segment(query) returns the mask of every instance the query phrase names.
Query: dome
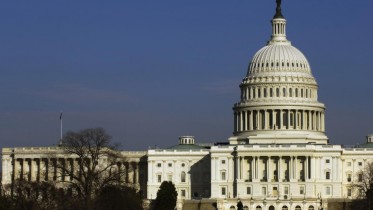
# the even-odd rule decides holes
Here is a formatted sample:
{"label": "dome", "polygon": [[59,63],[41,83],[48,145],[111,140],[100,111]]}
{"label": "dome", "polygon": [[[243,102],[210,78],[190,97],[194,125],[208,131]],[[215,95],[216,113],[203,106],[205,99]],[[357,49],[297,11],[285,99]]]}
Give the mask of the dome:
{"label": "dome", "polygon": [[311,69],[309,64],[305,56],[298,49],[294,47],[290,44],[269,44],[261,49],[254,55],[252,60],[250,63],[248,71],[248,77],[253,76],[259,76],[265,74],[269,74],[273,76],[275,72],[284,73],[288,73],[307,74],[301,76],[311,75]]}
{"label": "dome", "polygon": [[249,65],[247,73],[240,85],[241,94],[239,102],[234,105],[234,128],[233,135],[230,139],[230,143],[235,144],[269,144],[273,143],[286,144],[292,143],[303,144],[307,143],[320,144],[327,144],[328,140],[325,134],[325,106],[318,101],[318,86],[316,81],[312,74],[309,63],[303,53],[291,44],[286,37],[286,20],[282,14],[279,3],[276,9],[276,14],[272,20],[272,33],[270,39],[265,46],[255,53]]}

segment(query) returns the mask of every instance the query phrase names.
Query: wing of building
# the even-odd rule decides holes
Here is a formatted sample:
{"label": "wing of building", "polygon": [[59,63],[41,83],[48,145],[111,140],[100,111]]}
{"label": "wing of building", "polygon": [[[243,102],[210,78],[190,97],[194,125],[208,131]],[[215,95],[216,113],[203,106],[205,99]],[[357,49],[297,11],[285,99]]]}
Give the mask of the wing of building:
{"label": "wing of building", "polygon": [[[214,143],[209,145],[196,144],[193,136],[181,136],[176,146],[164,149],[152,149],[142,152],[127,152],[126,155],[132,160],[125,166],[134,168],[129,175],[128,182],[135,183],[138,188],[144,192],[144,196],[149,200],[155,199],[160,185],[165,180],[174,182],[178,193],[177,209],[197,209],[196,205],[208,209],[231,210],[237,209],[237,203],[242,202],[244,210],[295,210],[338,209],[338,203],[355,197],[351,187],[352,183],[361,181],[357,175],[367,163],[373,160],[373,135],[367,136],[367,142],[357,147],[348,148],[341,145],[330,145],[325,132],[325,105],[318,100],[318,85],[312,73],[310,65],[303,53],[293,46],[286,36],[286,20],[281,10],[281,1],[277,1],[276,13],[272,20],[272,33],[267,44],[256,53],[251,60],[247,72],[240,85],[240,101],[233,105],[234,121],[233,136],[225,143]],[[2,148],[2,184],[8,184],[17,179],[40,180],[49,178],[40,176],[43,165],[48,164],[48,154],[59,150],[49,148]]]}

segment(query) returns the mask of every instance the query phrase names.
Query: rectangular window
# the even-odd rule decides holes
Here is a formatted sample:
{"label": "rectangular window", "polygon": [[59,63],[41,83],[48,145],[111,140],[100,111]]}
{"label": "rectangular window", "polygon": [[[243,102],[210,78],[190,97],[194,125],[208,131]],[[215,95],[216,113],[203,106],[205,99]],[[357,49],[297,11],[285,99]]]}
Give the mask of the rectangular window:
{"label": "rectangular window", "polygon": [[172,167],[172,163],[168,163],[168,167]]}
{"label": "rectangular window", "polygon": [[351,166],[351,162],[347,162],[347,166]]}
{"label": "rectangular window", "polygon": [[262,187],[262,195],[267,195],[267,191],[266,187]]}
{"label": "rectangular window", "polygon": [[158,183],[161,183],[162,181],[162,175],[157,175],[157,179]]}
{"label": "rectangular window", "polygon": [[363,174],[361,173],[359,174],[358,175],[358,182],[362,182],[363,180]]}
{"label": "rectangular window", "polygon": [[226,187],[222,187],[221,190],[221,195],[225,196],[226,194]]}
{"label": "rectangular window", "polygon": [[161,163],[157,163],[157,167],[161,167]]}
{"label": "rectangular window", "polygon": [[272,195],[274,196],[278,196],[278,187],[273,187],[272,190]]}
{"label": "rectangular window", "polygon": [[222,164],[226,164],[224,163],[227,161],[223,160],[221,162]]}
{"label": "rectangular window", "polygon": [[181,197],[185,197],[186,196],[186,192],[183,188],[181,191]]}
{"label": "rectangular window", "polygon": [[247,195],[250,195],[251,193],[251,187],[247,187]]}
{"label": "rectangular window", "polygon": [[362,162],[358,162],[358,166],[362,166]]}
{"label": "rectangular window", "polygon": [[289,187],[285,186],[284,189],[284,195],[288,195],[289,193]]}
{"label": "rectangular window", "polygon": [[325,177],[325,179],[329,180],[330,178],[330,172],[326,172]]}
{"label": "rectangular window", "polygon": [[347,182],[351,182],[351,177],[352,175],[351,174],[347,174]]}
{"label": "rectangular window", "polygon": [[172,174],[168,174],[168,181],[172,181]]}
{"label": "rectangular window", "polygon": [[325,163],[326,161],[326,163],[330,163],[330,159],[326,159]]}
{"label": "rectangular window", "polygon": [[302,196],[304,193],[304,186],[300,186],[300,191],[299,192]]}
{"label": "rectangular window", "polygon": [[326,195],[330,195],[331,193],[331,188],[330,187],[326,187]]}
{"label": "rectangular window", "polygon": [[347,191],[347,196],[350,197],[351,197],[352,193],[352,192],[351,188],[348,188]]}
{"label": "rectangular window", "polygon": [[223,171],[221,173],[221,178],[222,180],[226,180],[226,173],[227,172]]}

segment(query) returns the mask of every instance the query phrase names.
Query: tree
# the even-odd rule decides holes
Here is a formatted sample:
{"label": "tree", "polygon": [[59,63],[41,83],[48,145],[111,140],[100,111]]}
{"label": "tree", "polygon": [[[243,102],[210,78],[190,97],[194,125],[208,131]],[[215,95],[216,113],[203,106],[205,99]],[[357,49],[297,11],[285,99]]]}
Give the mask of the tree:
{"label": "tree", "polygon": [[171,181],[164,181],[163,183],[162,181],[160,188],[157,193],[157,196],[155,202],[155,209],[164,210],[174,210],[175,206],[176,206],[177,196],[178,195],[176,191],[176,189],[174,185]]}
{"label": "tree", "polygon": [[[49,182],[28,182],[24,180],[15,180],[15,182],[4,187],[8,188],[7,192],[10,192],[9,188],[13,188],[13,193],[11,194],[4,193],[1,197],[1,201],[0,210],[6,209],[9,210],[48,210],[52,209],[57,210],[74,209],[74,206],[69,205],[72,203],[71,198],[63,189],[58,189],[55,187],[55,183]],[[70,202],[65,202],[68,200]]]}
{"label": "tree", "polygon": [[65,156],[71,157],[66,163],[63,158],[61,162],[58,155],[54,158],[55,162],[51,164],[51,166],[57,168],[53,170],[58,170],[57,177],[58,182],[62,182],[65,188],[74,190],[74,193],[82,205],[82,209],[91,209],[95,196],[100,194],[103,189],[108,186],[125,185],[125,181],[126,169],[119,164],[126,161],[125,159],[117,149],[115,145],[111,143],[111,137],[101,128],[94,128],[92,129],[86,129],[79,132],[69,132],[64,136],[61,147]]}
{"label": "tree", "polygon": [[240,200],[237,204],[237,210],[243,210],[243,204]]}
{"label": "tree", "polygon": [[357,198],[361,200],[353,201],[353,205],[355,209],[373,210],[373,162],[368,162],[365,167],[357,173],[358,181],[351,186],[357,191]]}
{"label": "tree", "polygon": [[143,210],[142,204],[142,200],[141,196],[134,188],[123,186],[107,186],[102,189],[100,193],[96,198],[94,210]]}

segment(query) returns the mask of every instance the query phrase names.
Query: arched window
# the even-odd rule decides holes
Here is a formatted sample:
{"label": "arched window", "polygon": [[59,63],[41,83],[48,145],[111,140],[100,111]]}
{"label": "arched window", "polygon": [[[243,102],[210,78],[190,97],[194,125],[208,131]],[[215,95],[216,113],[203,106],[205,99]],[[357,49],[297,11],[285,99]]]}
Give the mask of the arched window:
{"label": "arched window", "polygon": [[283,210],[288,210],[288,207],[287,206],[283,206],[282,209]]}
{"label": "arched window", "polygon": [[244,210],[249,210],[248,206],[244,206],[243,209]]}
{"label": "arched window", "polygon": [[296,88],[295,91],[295,97],[298,97],[298,88]]}
{"label": "arched window", "polygon": [[186,182],[186,173],[185,172],[181,172],[181,182]]}
{"label": "arched window", "polygon": [[295,210],[301,210],[303,209],[299,206],[297,206],[296,205]]}
{"label": "arched window", "polygon": [[235,210],[235,208],[236,207],[232,206],[231,205],[230,210]]}
{"label": "arched window", "polygon": [[289,97],[293,97],[292,94],[292,88],[290,88],[289,91]]}
{"label": "arched window", "polygon": [[274,206],[270,206],[269,209],[270,210],[275,210],[275,207]]}
{"label": "arched window", "polygon": [[262,210],[262,207],[260,206],[256,206],[256,210]]}
{"label": "arched window", "polygon": [[279,88],[276,88],[276,96],[279,97],[280,93]]}
{"label": "arched window", "polygon": [[308,210],[314,210],[314,206],[310,205],[312,206],[309,206]]}
{"label": "arched window", "polygon": [[287,89],[283,88],[283,97],[286,97],[286,90]]}

